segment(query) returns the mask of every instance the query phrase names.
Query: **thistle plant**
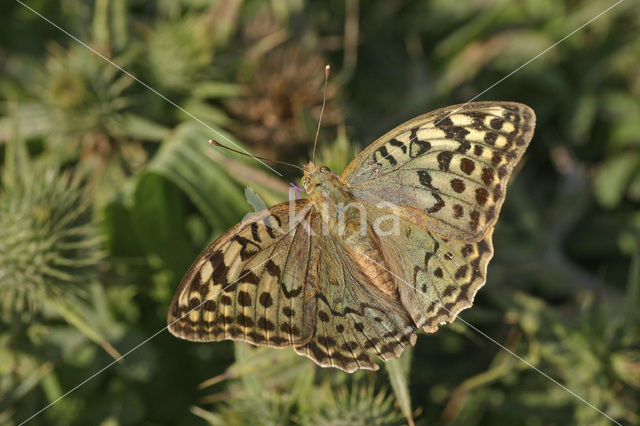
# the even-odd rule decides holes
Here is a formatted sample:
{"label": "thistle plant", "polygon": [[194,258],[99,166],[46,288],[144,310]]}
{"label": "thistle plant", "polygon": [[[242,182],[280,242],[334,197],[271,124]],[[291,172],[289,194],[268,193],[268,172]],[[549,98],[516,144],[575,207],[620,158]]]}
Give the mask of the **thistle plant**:
{"label": "thistle plant", "polygon": [[235,343],[236,362],[223,373],[201,384],[200,389],[216,386],[226,381],[225,391],[202,398],[202,402],[216,404],[214,412],[198,407],[192,407],[192,412],[212,425],[240,424],[363,425],[382,425],[401,424],[404,415],[397,408],[398,400],[383,388],[376,387],[372,377],[360,372],[349,378],[339,371],[321,371],[308,360],[300,357],[292,350],[277,351],[271,348],[255,348],[243,343]]}
{"label": "thistle plant", "polygon": [[[238,121],[228,127],[239,139],[248,144],[259,154],[272,158],[296,158],[290,154],[309,146],[313,140],[321,109],[324,80],[325,76],[322,71],[327,62],[320,55],[306,52],[294,47],[281,47],[268,52],[258,62],[252,72],[241,76],[240,80],[247,86],[246,94],[229,102],[229,110]],[[327,92],[327,102],[322,121],[324,126],[340,123],[343,117],[337,94],[337,85],[330,79]]]}
{"label": "thistle plant", "polygon": [[301,424],[327,425],[383,425],[402,424],[403,416],[396,407],[395,399],[383,389],[377,391],[373,385],[356,384],[350,387],[343,386],[326,393],[327,398],[323,401],[322,405],[313,410],[306,413]]}
{"label": "thistle plant", "polygon": [[[39,64],[31,64],[27,62],[10,70],[28,87],[31,100],[23,100],[17,104],[15,113],[19,127],[20,134],[26,137],[46,137],[47,148],[57,156],[72,159],[77,156],[88,157],[96,157],[107,160],[119,155],[131,141],[127,136],[127,124],[132,119],[126,112],[133,99],[125,93],[134,81],[83,46],[73,45],[67,48],[56,44],[50,44],[44,68]],[[126,67],[129,62],[126,58],[113,57],[114,61]],[[127,152],[127,157],[132,158],[131,152]]]}
{"label": "thistle plant", "polygon": [[174,92],[184,93],[201,81],[206,79],[206,68],[211,62],[213,55],[213,41],[204,15],[186,19],[160,22],[150,34],[147,41],[148,49],[147,57],[149,70],[153,80],[159,88]]}
{"label": "thistle plant", "polygon": [[102,255],[98,233],[90,215],[89,206],[83,194],[80,180],[67,173],[62,173],[52,168],[15,160],[13,149],[7,149],[7,160],[0,189],[0,292],[2,296],[0,304],[0,314],[6,320],[17,315],[23,317],[37,311],[47,298],[63,298],[80,293],[83,285],[95,280]]}

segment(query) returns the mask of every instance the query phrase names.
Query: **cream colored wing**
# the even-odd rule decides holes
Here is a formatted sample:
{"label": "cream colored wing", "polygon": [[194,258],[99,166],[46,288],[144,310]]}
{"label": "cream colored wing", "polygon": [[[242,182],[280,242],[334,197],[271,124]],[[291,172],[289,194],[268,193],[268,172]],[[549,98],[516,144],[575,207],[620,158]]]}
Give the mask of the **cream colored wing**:
{"label": "cream colored wing", "polygon": [[309,340],[315,328],[316,298],[315,277],[309,277],[310,271],[315,271],[316,258],[311,256],[313,242],[306,225],[313,212],[305,199],[295,201],[290,212],[290,203],[282,203],[256,214],[248,221],[240,223],[229,230],[208,247],[191,267],[183,279],[171,305],[168,317],[169,330],[178,337],[194,341],[218,341],[226,339],[240,340],[263,346],[284,347],[302,344]]}
{"label": "cream colored wing", "polygon": [[389,132],[365,149],[350,163],[341,176],[356,197],[375,205],[385,202],[395,204],[402,217],[445,238],[468,242],[480,241],[495,224],[505,197],[506,185],[514,167],[519,161],[531,140],[535,124],[535,113],[526,105],[509,102],[478,102],[448,107],[414,118]]}

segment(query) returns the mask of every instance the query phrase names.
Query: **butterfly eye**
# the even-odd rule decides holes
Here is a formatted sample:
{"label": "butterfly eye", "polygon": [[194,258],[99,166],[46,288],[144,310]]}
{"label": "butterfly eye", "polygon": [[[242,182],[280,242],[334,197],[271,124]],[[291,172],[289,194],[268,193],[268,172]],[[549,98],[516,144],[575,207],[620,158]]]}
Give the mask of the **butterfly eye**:
{"label": "butterfly eye", "polygon": [[329,172],[330,171],[328,167],[324,166],[323,165],[320,169],[320,172],[325,174]]}

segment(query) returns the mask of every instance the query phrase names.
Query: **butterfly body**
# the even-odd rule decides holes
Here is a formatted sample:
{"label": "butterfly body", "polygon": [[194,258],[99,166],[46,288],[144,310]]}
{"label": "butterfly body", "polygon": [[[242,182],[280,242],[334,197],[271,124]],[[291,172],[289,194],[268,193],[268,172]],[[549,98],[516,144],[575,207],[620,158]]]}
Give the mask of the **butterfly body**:
{"label": "butterfly body", "polygon": [[302,181],[313,209],[321,215],[323,223],[323,232],[331,233],[335,240],[340,243],[340,248],[357,266],[357,270],[362,273],[359,281],[376,288],[388,296],[395,297],[397,292],[393,277],[389,272],[376,236],[376,232],[368,221],[366,207],[350,191],[349,187],[325,166],[318,166],[309,162],[305,167],[305,172]]}
{"label": "butterfly body", "polygon": [[444,108],[415,118],[390,131],[360,153],[338,178],[329,169],[310,163],[305,166],[302,182],[308,197],[276,205],[234,226],[206,249],[184,277],[172,303],[168,318],[170,332],[180,337],[196,341],[239,340],[262,346],[290,347],[324,367],[337,367],[349,372],[359,369],[378,369],[375,358],[386,360],[399,357],[406,346],[415,344],[417,330],[435,332],[440,324],[453,321],[461,310],[470,307],[477,291],[485,282],[488,263],[493,254],[492,232],[505,196],[508,179],[532,137],[536,117],[528,106],[510,102],[480,102]]}

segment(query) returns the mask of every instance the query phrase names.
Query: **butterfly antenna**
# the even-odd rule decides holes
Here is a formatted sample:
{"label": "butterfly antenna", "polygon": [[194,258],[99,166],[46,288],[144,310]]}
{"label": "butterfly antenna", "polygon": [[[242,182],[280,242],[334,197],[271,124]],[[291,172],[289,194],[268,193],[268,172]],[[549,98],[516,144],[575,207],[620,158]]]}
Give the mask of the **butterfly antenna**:
{"label": "butterfly antenna", "polygon": [[213,146],[217,146],[228,150],[232,152],[247,156],[265,161],[284,165],[296,168],[303,171],[305,170],[303,168],[294,164],[279,160],[265,158],[263,157],[252,155],[246,153],[229,147],[222,144],[212,139],[209,139],[209,143]]}
{"label": "butterfly antenna", "polygon": [[315,160],[316,148],[323,115],[326,103],[327,93],[328,81],[330,70],[330,66],[326,64],[325,71],[325,81],[323,98],[323,102],[320,116],[319,120],[313,148],[312,161],[315,165]]}

